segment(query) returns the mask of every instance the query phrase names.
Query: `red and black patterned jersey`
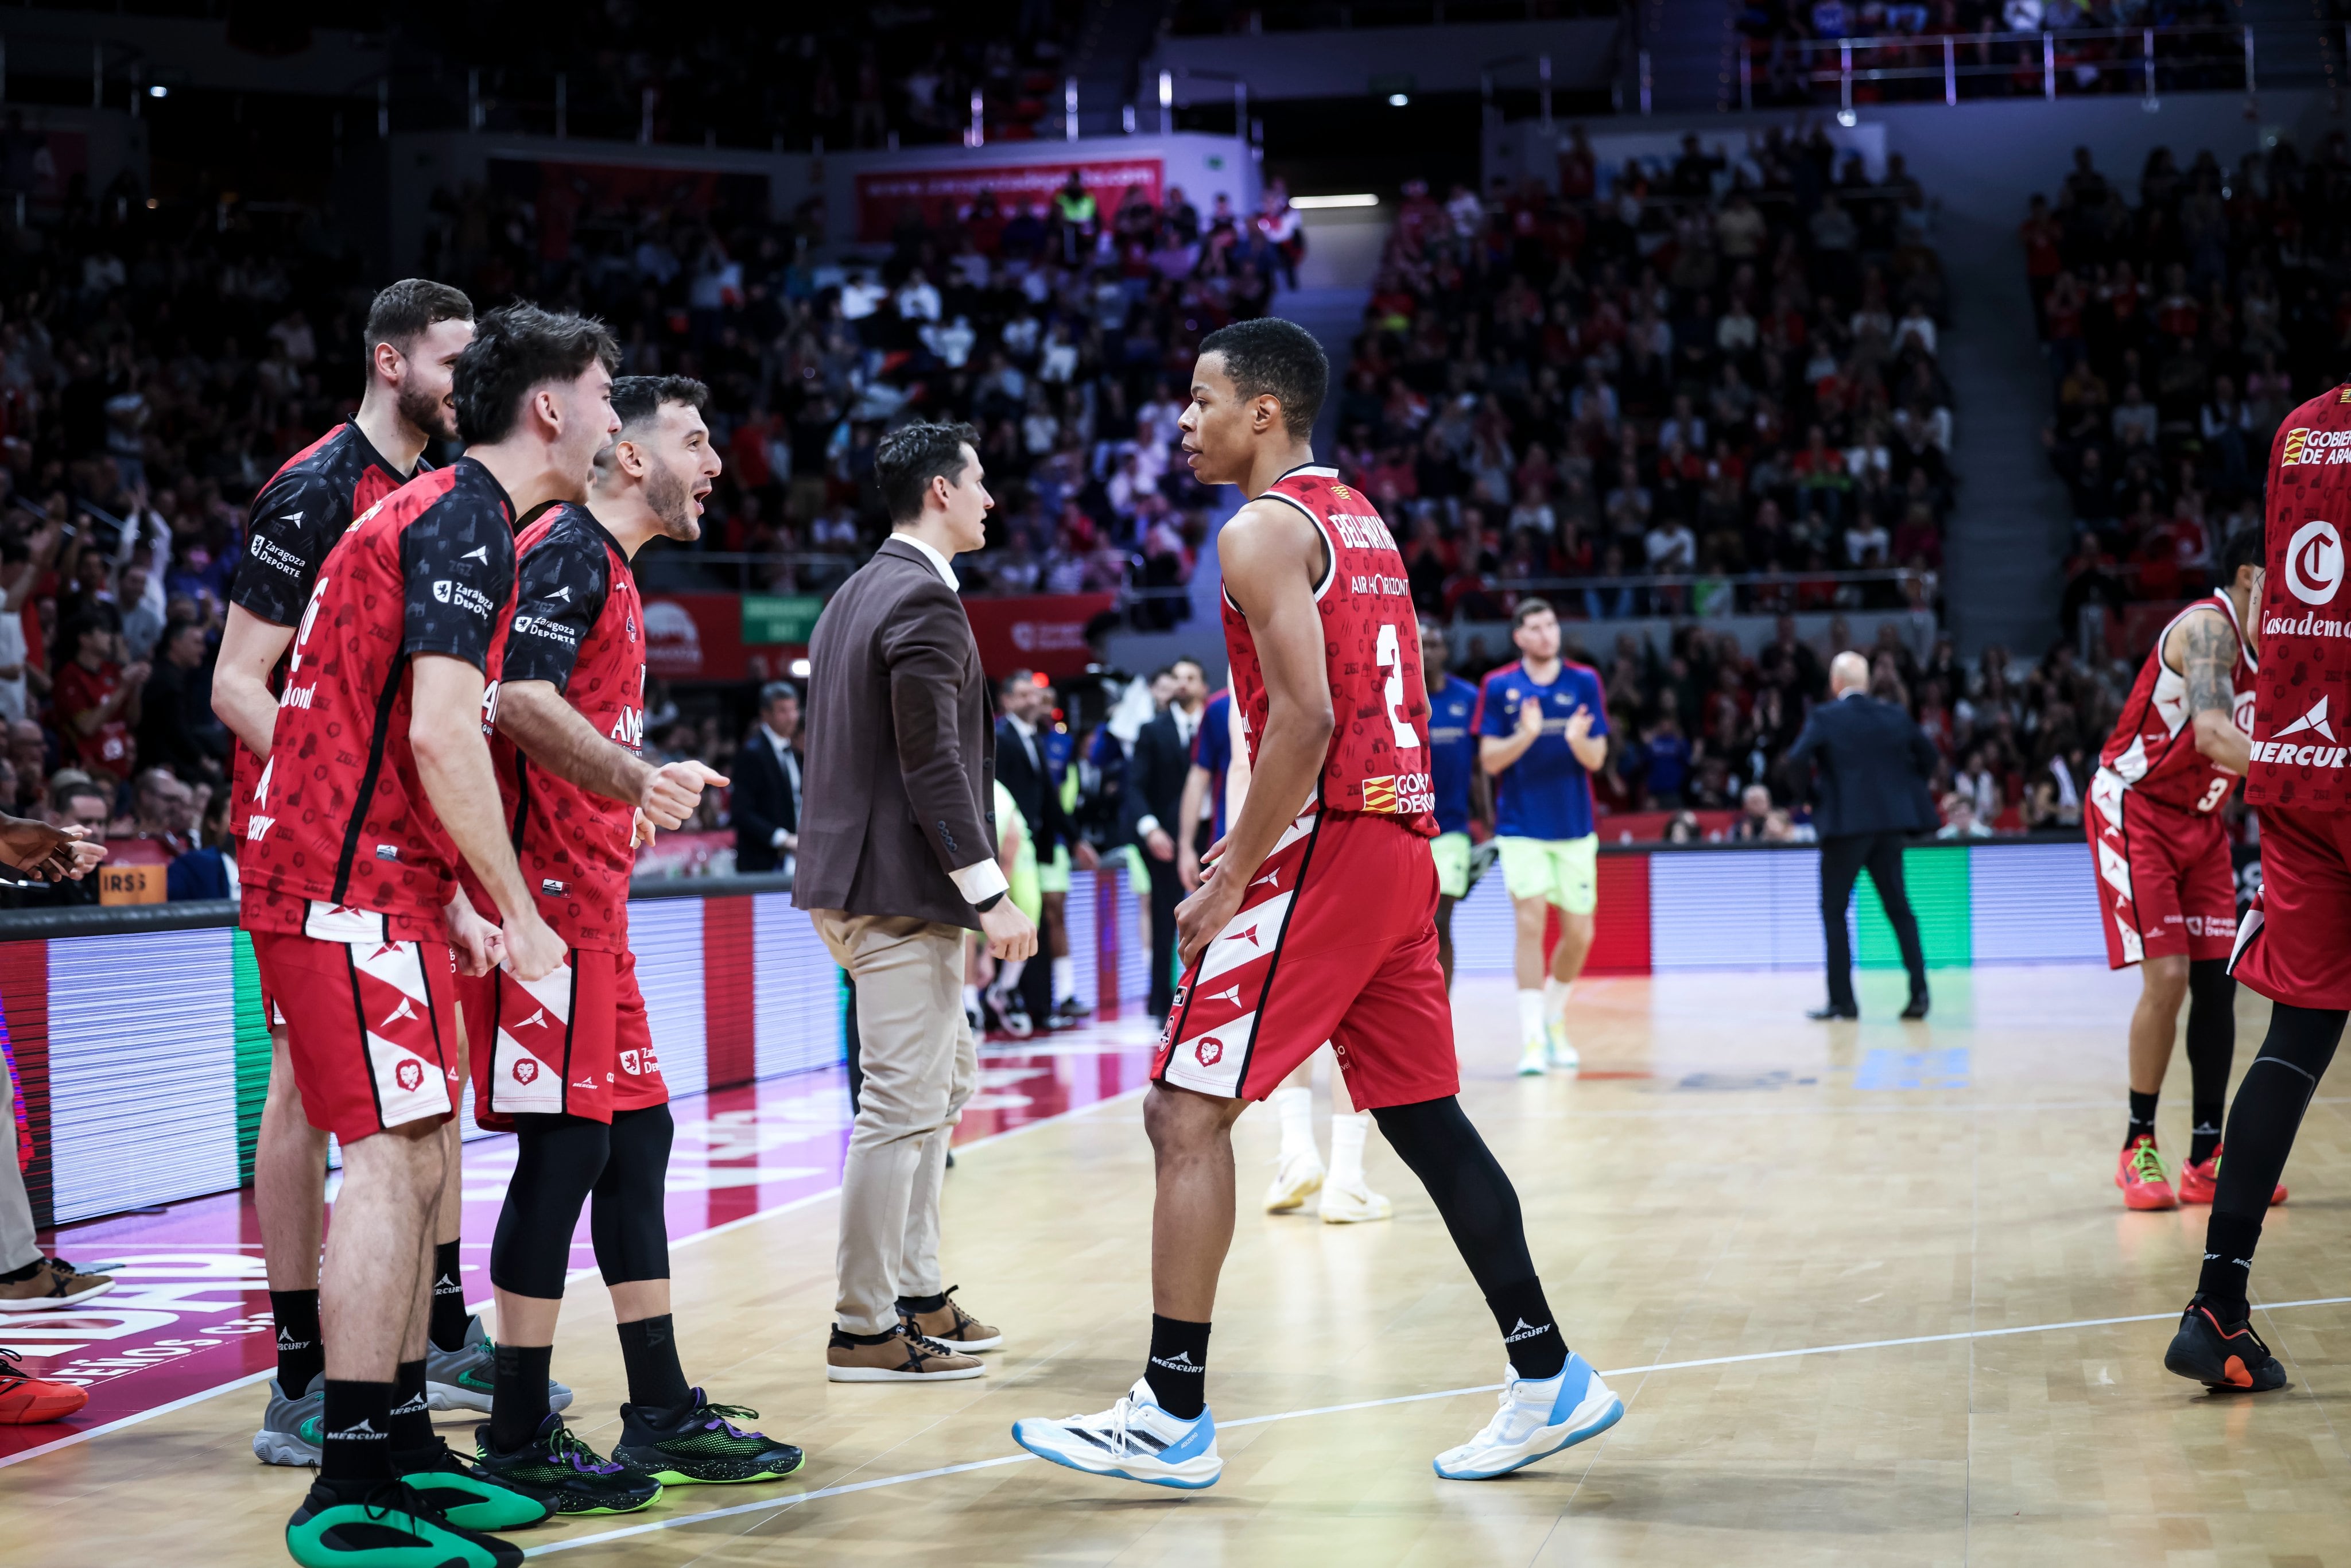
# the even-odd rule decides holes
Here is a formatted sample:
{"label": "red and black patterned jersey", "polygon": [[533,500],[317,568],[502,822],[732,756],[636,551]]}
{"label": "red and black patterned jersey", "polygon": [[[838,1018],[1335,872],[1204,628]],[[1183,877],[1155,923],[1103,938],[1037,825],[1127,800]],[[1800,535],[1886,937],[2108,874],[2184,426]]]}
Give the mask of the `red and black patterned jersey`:
{"label": "red and black patterned jersey", "polygon": [[2330,390],[2296,409],[2282,423],[2274,437],[2266,497],[2265,580],[2259,622],[2262,655],[2245,798],[2251,804],[2290,806],[2316,812],[2351,809],[2345,768],[2351,758],[2351,595],[2346,595],[2346,528],[2351,528],[2351,385]]}
{"label": "red and black patterned jersey", "polygon": [[[2128,789],[2151,801],[2200,814],[2218,810],[2239,778],[2198,751],[2184,675],[2167,664],[2163,647],[2170,632],[2186,616],[2218,610],[2237,632],[2237,654],[2231,672],[2231,716],[2239,727],[2252,733],[2259,664],[2236,623],[2234,606],[2226,593],[2216,591],[2179,612],[2160,631],[2099,757],[2099,783]],[[2119,821],[2119,802],[2109,812]]]}
{"label": "red and black patterned jersey", "polygon": [[[525,528],[517,541],[517,593],[503,654],[501,683],[548,681],[605,737],[634,753],[642,747],[645,659],[642,603],[626,553],[587,507],[567,503],[551,508]],[[617,952],[627,948],[627,902],[632,865],[633,807],[582,789],[532,761],[502,732],[492,739],[502,796],[523,878],[534,892],[541,916],[571,947]],[[486,893],[468,872],[464,880],[475,907],[488,911]]]}
{"label": "red and black patterned jersey", "polygon": [[347,533],[324,560],[292,646],[269,758],[255,794],[241,862],[245,925],[250,929],[302,931],[312,903],[382,914],[388,940],[430,939],[444,933],[443,909],[454,894],[457,852],[421,786],[410,741],[413,656],[429,653],[465,659],[488,676],[485,715],[495,712],[498,641],[515,591],[513,508],[501,486],[479,462],[463,460],[405,485]]}
{"label": "red and black patterned jersey", "polygon": [[[407,481],[371,444],[355,422],[345,422],[290,458],[257,494],[249,510],[246,543],[230,588],[230,601],[264,621],[292,627],[307,605],[318,570],[330,549],[352,524]],[[231,832],[243,834],[262,763],[241,741],[234,741]],[[283,690],[284,660],[272,674],[272,691]]]}
{"label": "red and black patterned jersey", "polygon": [[[1318,786],[1318,802],[1323,809],[1391,815],[1425,838],[1437,835],[1427,732],[1429,708],[1421,669],[1418,633],[1405,569],[1393,538],[1365,497],[1339,482],[1332,468],[1306,465],[1283,476],[1264,494],[1300,508],[1322,534],[1330,562],[1315,592],[1324,631],[1326,670],[1336,725]],[[1227,594],[1222,611],[1233,695],[1241,705],[1252,762],[1269,711],[1265,684],[1247,620]]]}

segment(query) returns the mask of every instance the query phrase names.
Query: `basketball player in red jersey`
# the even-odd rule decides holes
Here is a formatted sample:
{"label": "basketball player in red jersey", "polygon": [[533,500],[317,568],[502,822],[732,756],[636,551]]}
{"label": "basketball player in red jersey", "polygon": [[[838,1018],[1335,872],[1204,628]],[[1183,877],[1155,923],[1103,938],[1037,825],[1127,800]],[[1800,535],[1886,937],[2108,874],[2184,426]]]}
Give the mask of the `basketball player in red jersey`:
{"label": "basketball player in red jersey", "polygon": [[[454,364],[473,336],[473,306],[464,292],[429,280],[413,277],[389,286],[374,298],[364,329],[368,378],[357,414],[290,458],[258,493],[249,510],[246,542],[232,586],[213,688],[213,707],[235,736],[230,829],[242,837],[270,745],[288,647],[323,559],[352,524],[426,465],[421,458],[428,442],[456,436],[451,390]],[[328,1134],[306,1117],[289,1063],[283,1022],[266,993],[262,1003],[273,1042],[271,1067],[256,1149],[255,1195],[278,1343],[278,1370],[252,1447],[265,1463],[316,1466],[324,1356],[319,1328],[318,1286]],[[436,1345],[454,1352],[462,1344],[466,1323],[457,1264],[459,1212],[456,1127],[449,1127],[449,1176],[437,1237],[434,1333]],[[455,913],[463,944],[477,955],[487,927],[465,908]]]}
{"label": "basketball player in red jersey", "polygon": [[1108,1412],[1015,1424],[1015,1439],[1040,1457],[1084,1471],[1191,1490],[1212,1485],[1222,1469],[1204,1388],[1210,1312],[1235,1220],[1232,1122],[1329,1040],[1357,1105],[1371,1110],[1391,1145],[1424,1184],[1494,1313],[1510,1361],[1498,1415],[1469,1441],[1436,1458],[1440,1477],[1488,1479],[1600,1433],[1619,1419],[1624,1406],[1556,1328],[1529,1255],[1512,1185],[1460,1109],[1447,996],[1437,952],[1433,797],[1417,627],[1401,555],[1368,500],[1315,465],[1307,440],[1328,386],[1328,362],[1313,338],[1293,323],[1262,318],[1217,329],[1203,340],[1182,427],[1186,458],[1204,483],[1238,485],[1251,499],[1223,529],[1224,618],[1234,698],[1247,716],[1252,773],[1247,800],[1177,917],[1185,974],[1157,1054],[1144,1119],[1156,1159],[1151,1346],[1143,1377]]}
{"label": "basketball player in red jersey", "polygon": [[[739,1408],[714,1405],[684,1381],[673,1329],[664,1196],[674,1124],[628,939],[627,899],[640,816],[659,830],[683,827],[718,775],[693,760],[655,765],[642,758],[645,651],[643,608],[630,563],[651,538],[696,539],[704,497],[722,466],[701,413],[708,389],[690,378],[628,377],[612,385],[621,434],[600,455],[588,505],[558,504],[528,526],[517,541],[517,591],[503,649],[493,754],[510,836],[538,910],[568,946],[567,963],[536,982],[496,970],[458,984],[472,1033],[476,1115],[517,1131],[517,1156],[490,1256],[499,1328],[492,1419],[476,1432],[482,1466],[493,1475],[549,1498],[562,1513],[632,1511],[659,1497],[664,1483],[774,1480],[801,1466],[800,1449],[734,1427]],[[629,1390],[621,1440],[608,1464],[570,1434],[549,1406],[548,1372],[577,1221],[591,1193],[593,1248],[614,1307]],[[464,876],[477,904],[489,896],[469,872]]]}
{"label": "basketball player in red jersey", "polygon": [[2164,1360],[2167,1369],[2212,1387],[2262,1391],[2283,1387],[2287,1374],[2249,1325],[2249,1273],[2263,1223],[2304,1112],[2336,1050],[2351,1002],[2351,593],[2346,593],[2345,528],[2351,523],[2351,385],[2328,391],[2289,414],[2274,437],[2267,489],[2264,566],[2258,601],[2260,659],[2244,798],[2260,810],[2262,883],[2239,930],[2231,973],[2274,1003],[2263,1046],[2241,1080],[2226,1124],[2228,1155],[2217,1176],[2199,1284]]}
{"label": "basketball player in red jersey", "polygon": [[[2115,1179],[2131,1209],[2159,1209],[2211,1201],[2234,1040],[2234,988],[2226,963],[2235,936],[2235,878],[2219,811],[2248,765],[2260,639],[2252,627],[2262,587],[2261,530],[2246,528],[2225,543],[2220,566],[2223,587],[2182,611],[2159,633],[2100,756],[2085,821],[2107,914],[2105,928],[2110,967],[2140,967],[2143,988],[2129,1030],[2129,1121]],[[2193,1132],[2176,1197],[2157,1145],[2154,1119],[2184,1001],[2188,1006],[2186,1050],[2191,1074]]]}
{"label": "basketball player in red jersey", "polygon": [[600,324],[518,304],[488,314],[455,366],[453,398],[466,453],[448,469],[419,476],[347,532],[323,562],[290,651],[287,685],[246,833],[242,901],[262,983],[279,1006],[306,1116],[340,1139],[346,1169],[322,1268],[326,1366],[319,1477],[287,1526],[288,1552],[308,1568],[383,1568],[416,1561],[515,1563],[520,1553],[483,1531],[538,1522],[550,1506],[458,1461],[433,1432],[426,1406],[426,1335],[434,1218],[445,1175],[444,1125],[456,1105],[455,962],[447,918],[462,856],[502,917],[501,958],[518,981],[539,980],[564,961],[565,946],[538,912],[508,841],[485,728],[496,718],[496,636],[515,593],[514,522],[532,507],[584,495],[596,455],[618,426],[609,397],[617,346]]}

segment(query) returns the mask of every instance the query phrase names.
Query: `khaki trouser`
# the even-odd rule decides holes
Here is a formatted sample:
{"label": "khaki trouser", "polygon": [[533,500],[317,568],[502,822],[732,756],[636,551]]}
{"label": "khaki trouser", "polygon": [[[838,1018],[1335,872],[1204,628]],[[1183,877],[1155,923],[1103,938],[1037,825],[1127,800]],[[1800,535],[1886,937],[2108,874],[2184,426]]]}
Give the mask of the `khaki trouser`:
{"label": "khaki trouser", "polygon": [[815,928],[835,958],[853,977],[864,1082],[841,1179],[836,1324],[852,1333],[882,1333],[897,1325],[896,1299],[902,1295],[935,1295],[945,1288],[939,1261],[941,1188],[951,1133],[977,1083],[977,1047],[961,1006],[964,929],[910,918],[856,915],[821,909],[811,913]]}
{"label": "khaki trouser", "polygon": [[[27,1194],[17,1167],[14,1123],[4,1114],[0,1114],[0,1273],[10,1272],[39,1260],[42,1255],[38,1248]],[[5,1071],[0,1071],[0,1092],[5,1090],[7,1080]]]}

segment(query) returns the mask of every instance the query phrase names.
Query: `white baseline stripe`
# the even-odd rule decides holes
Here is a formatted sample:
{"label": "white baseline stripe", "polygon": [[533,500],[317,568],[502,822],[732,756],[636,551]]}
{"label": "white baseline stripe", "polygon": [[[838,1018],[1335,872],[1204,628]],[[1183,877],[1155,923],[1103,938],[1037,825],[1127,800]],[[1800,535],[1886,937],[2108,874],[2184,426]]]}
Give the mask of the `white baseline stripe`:
{"label": "white baseline stripe", "polygon": [[[824,1499],[1029,1461],[1035,1457],[1024,1452],[931,1469],[840,1485],[782,1499],[768,1499],[695,1514],[664,1519],[530,1548],[524,1556],[538,1557],[762,1511],[778,1512]],[[2168,1312],[2053,1322],[1816,1346],[1607,1369],[1599,1374],[1603,1378],[1857,1351],[2172,1320],[2177,1314]],[[1501,1385],[1483,1385],[1266,1415],[1220,1423],[1220,1428],[1251,1427],[1314,1416],[1499,1392]],[[2262,1312],[2317,1306],[2351,1304],[2351,1295],[2256,1305]]]}

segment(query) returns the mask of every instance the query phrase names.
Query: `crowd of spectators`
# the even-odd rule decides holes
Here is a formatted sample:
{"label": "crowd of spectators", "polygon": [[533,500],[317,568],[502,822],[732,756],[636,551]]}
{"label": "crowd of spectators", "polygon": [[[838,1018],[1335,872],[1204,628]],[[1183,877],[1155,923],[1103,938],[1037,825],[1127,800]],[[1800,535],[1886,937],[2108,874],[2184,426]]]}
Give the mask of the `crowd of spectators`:
{"label": "crowd of spectators", "polygon": [[2351,196],[2351,149],[2338,131],[2308,161],[2286,140],[2227,169],[2208,151],[2183,170],[2167,148],[2149,154],[2132,196],[2081,148],[2053,199],[2036,193],[2022,228],[2024,258],[2054,391],[2055,414],[2045,434],[2049,456],[2069,490],[2075,531],[2064,607],[2067,629],[2089,655],[2126,653],[2123,607],[2130,601],[2169,602],[2207,591],[2216,553],[2234,529],[2257,525],[2273,434],[2287,412],[2335,380],[2351,307],[2336,262],[2351,235],[2343,203]]}

